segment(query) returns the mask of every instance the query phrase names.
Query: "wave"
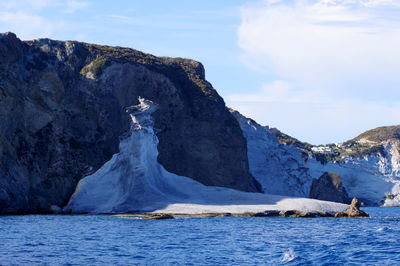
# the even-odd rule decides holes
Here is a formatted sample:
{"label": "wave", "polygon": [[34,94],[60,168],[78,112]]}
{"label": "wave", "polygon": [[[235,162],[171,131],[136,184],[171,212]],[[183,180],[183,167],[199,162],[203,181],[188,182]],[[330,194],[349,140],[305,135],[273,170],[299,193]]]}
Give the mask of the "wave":
{"label": "wave", "polygon": [[281,261],[284,262],[290,262],[296,259],[297,257],[293,249],[291,248],[288,249],[288,250],[284,252],[281,258]]}

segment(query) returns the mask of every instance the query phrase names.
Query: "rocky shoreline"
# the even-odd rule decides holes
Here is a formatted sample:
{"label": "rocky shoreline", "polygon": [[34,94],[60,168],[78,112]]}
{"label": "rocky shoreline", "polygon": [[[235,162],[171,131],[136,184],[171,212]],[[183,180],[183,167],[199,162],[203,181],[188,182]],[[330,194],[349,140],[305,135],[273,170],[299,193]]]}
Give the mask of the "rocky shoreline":
{"label": "rocky shoreline", "polygon": [[351,218],[365,218],[369,217],[369,214],[359,209],[360,207],[360,201],[354,197],[348,209],[344,212],[331,213],[329,212],[307,211],[291,210],[270,210],[262,212],[254,212],[232,213],[196,213],[192,214],[188,213],[165,213],[161,212],[153,213],[143,213],[121,214],[117,214],[112,216],[121,217],[134,217],[141,218],[147,220],[151,220],[172,219],[176,217],[200,217],[204,218],[219,217],[283,217],[306,218],[331,217],[340,218],[344,217]]}

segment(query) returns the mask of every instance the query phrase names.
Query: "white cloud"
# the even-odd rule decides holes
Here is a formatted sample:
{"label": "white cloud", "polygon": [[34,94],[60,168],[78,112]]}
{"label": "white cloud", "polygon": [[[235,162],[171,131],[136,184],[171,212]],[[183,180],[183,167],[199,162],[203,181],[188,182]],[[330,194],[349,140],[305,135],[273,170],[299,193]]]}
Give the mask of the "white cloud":
{"label": "white cloud", "polygon": [[69,0],[7,0],[3,1],[0,1],[0,32],[13,31],[19,38],[24,39],[49,38],[54,37],[55,33],[59,34],[73,31],[77,31],[76,35],[81,35],[80,30],[81,26],[77,27],[73,21],[67,21],[64,19],[52,18],[47,15],[50,13],[73,13],[88,7],[89,6],[88,2],[83,1]]}
{"label": "white cloud", "polygon": [[[227,105],[239,111],[243,114],[254,119],[261,124],[279,128],[280,130],[301,140],[316,144],[328,143],[345,141],[354,137],[366,130],[380,126],[396,124],[400,115],[400,99],[393,103],[368,101],[362,101],[355,99],[334,99],[326,97],[321,94],[317,94],[311,91],[296,91],[285,82],[281,81],[277,81],[263,86],[258,92],[251,94],[237,94],[226,97]],[[281,91],[282,84],[284,89]]]}
{"label": "white cloud", "polygon": [[87,8],[89,5],[89,3],[88,2],[72,0],[66,0],[65,4],[64,2],[65,8],[64,12],[69,13],[73,13],[80,10]]}
{"label": "white cloud", "polygon": [[257,91],[252,93],[231,95],[227,99],[227,104],[264,124],[275,126],[299,138],[315,143],[342,141],[353,137],[364,130],[382,125],[399,124],[400,112],[400,54],[397,49],[400,45],[400,1],[382,0],[297,0],[290,1],[268,0],[244,6],[241,10],[242,22],[238,30],[239,45],[243,51],[241,58],[246,65],[265,74],[266,80],[276,79],[277,81],[265,85]]}
{"label": "white cloud", "polygon": [[41,10],[48,8],[57,8],[57,9],[67,13],[73,13],[79,10],[85,9],[89,6],[89,2],[84,1],[72,0],[5,0],[0,2],[0,6],[5,10],[10,11],[32,11],[30,12]]}
{"label": "white cloud", "polygon": [[126,21],[132,21],[132,18],[127,16],[112,14],[108,14],[107,17],[114,19],[116,19]]}
{"label": "white cloud", "polygon": [[366,0],[361,3],[365,6],[369,7],[384,6],[392,6],[390,7],[396,6],[400,6],[400,3],[396,0]]}
{"label": "white cloud", "polygon": [[264,84],[259,91],[255,93],[245,94],[232,94],[227,97],[227,101],[235,103],[237,102],[244,103],[280,103],[307,104],[315,104],[319,105],[328,103],[326,101],[321,99],[321,95],[316,94],[315,92],[309,91],[297,91],[293,88],[292,84],[286,81],[281,80],[277,80],[267,84]]}
{"label": "white cloud", "polygon": [[55,24],[48,23],[45,19],[40,16],[35,15],[22,11],[15,12],[0,12],[0,29],[4,29],[1,31],[11,31],[17,33],[20,38],[27,39],[31,39],[41,37],[46,37],[51,36],[54,30]]}
{"label": "white cloud", "polygon": [[[249,59],[247,63],[252,63],[257,68],[266,68],[273,71],[279,78],[293,80],[298,86],[321,90],[334,94],[343,93],[368,99],[381,97],[383,93],[376,93],[378,89],[400,96],[400,92],[397,85],[400,81],[400,76],[397,71],[400,67],[400,54],[397,49],[400,45],[400,10],[392,1],[374,0],[365,1],[349,0],[334,0],[312,1],[297,0],[288,5],[286,1],[273,4],[266,2],[260,6],[247,6],[242,9],[242,23],[238,31],[239,44]],[[382,8],[390,4],[390,8]],[[254,62],[254,57],[259,57]]]}
{"label": "white cloud", "polygon": [[4,0],[6,1],[2,1],[1,5],[5,8],[8,9],[12,9],[31,8],[43,8],[51,6],[58,3],[60,1],[56,0]]}

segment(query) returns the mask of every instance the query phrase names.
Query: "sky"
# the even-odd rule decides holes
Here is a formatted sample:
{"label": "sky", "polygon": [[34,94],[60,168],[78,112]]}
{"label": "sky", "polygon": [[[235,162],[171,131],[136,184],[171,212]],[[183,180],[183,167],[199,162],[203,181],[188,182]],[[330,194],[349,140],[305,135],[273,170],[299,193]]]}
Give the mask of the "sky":
{"label": "sky", "polygon": [[61,40],[77,40],[86,42],[129,47],[159,56],[184,57],[201,61],[206,69],[206,77],[224,99],[227,105],[254,119],[260,124],[274,127],[301,140],[314,144],[341,142],[352,138],[366,130],[380,126],[400,124],[400,51],[400,0],[394,0],[209,0],[198,1],[178,0],[117,0],[113,1],[99,0],[0,0],[0,32],[12,31],[23,40],[42,38],[49,38]]}

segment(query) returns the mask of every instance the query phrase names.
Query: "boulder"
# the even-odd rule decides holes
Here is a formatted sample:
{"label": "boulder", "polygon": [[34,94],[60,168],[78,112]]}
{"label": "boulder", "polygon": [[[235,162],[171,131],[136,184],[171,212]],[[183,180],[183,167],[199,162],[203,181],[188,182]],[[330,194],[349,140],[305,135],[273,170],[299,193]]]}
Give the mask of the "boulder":
{"label": "boulder", "polygon": [[339,212],[335,214],[335,217],[369,217],[369,214],[359,209],[359,208],[361,205],[360,201],[356,198],[353,198],[349,207],[347,211],[343,212]]}
{"label": "boulder", "polygon": [[359,209],[361,205],[360,201],[356,198],[353,198],[350,205],[349,210],[348,208],[347,212],[350,218],[351,217],[369,217],[369,214]]}
{"label": "boulder", "polygon": [[344,186],[343,186],[341,177],[337,174],[332,172],[326,172],[318,178],[320,179],[313,179],[310,191],[309,197],[316,199],[337,202],[346,204],[350,203],[350,199]]}

